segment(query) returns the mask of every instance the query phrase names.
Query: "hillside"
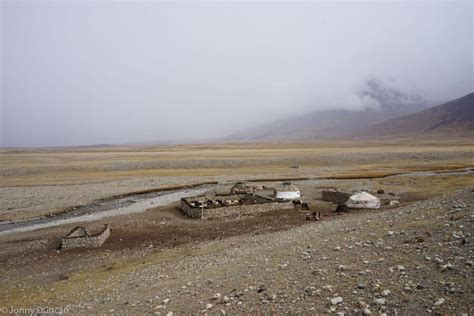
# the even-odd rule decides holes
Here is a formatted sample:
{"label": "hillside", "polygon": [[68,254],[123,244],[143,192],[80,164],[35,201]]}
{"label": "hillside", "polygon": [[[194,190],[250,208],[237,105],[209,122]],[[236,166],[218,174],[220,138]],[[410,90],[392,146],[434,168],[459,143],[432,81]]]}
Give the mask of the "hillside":
{"label": "hillside", "polygon": [[416,111],[423,107],[414,105],[413,107],[400,107],[399,112],[387,111],[383,109],[345,110],[328,110],[318,111],[307,114],[273,122],[265,125],[232,135],[224,139],[225,141],[238,142],[267,141],[311,140],[317,138],[329,138],[346,137],[351,136],[354,131],[360,130],[368,127],[375,123],[379,123],[388,119]]}
{"label": "hillside", "polygon": [[448,134],[459,135],[474,134],[474,92],[463,97],[425,110],[408,115],[386,121],[361,130],[356,133],[357,136],[387,136],[433,134]]}

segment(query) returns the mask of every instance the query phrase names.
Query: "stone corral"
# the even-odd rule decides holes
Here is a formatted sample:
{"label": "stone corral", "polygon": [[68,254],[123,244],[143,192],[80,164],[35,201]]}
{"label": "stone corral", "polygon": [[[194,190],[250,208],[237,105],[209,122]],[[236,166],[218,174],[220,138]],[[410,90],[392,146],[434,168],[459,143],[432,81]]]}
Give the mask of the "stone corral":
{"label": "stone corral", "polygon": [[107,240],[110,235],[110,228],[106,223],[99,232],[95,234],[90,234],[86,228],[78,226],[73,229],[69,234],[62,238],[61,249],[65,250],[72,249],[91,248],[95,248],[99,247]]}
{"label": "stone corral", "polygon": [[344,192],[332,189],[327,189],[329,190],[323,190],[322,193],[322,200],[325,201],[334,203],[338,204],[347,202],[350,197],[353,193]]}
{"label": "stone corral", "polygon": [[260,196],[252,195],[229,195],[225,196],[220,196],[214,199],[202,196],[181,199],[180,209],[187,217],[199,219],[210,219],[230,217],[236,217],[244,215],[253,215],[274,210],[294,208],[294,204],[290,201],[278,201]]}

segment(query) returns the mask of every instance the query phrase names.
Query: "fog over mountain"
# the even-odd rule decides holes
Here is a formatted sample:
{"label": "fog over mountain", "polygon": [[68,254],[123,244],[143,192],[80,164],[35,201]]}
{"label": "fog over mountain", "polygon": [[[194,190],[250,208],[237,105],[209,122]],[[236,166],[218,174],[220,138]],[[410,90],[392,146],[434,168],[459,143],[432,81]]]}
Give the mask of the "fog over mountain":
{"label": "fog over mountain", "polygon": [[353,133],[378,123],[401,116],[413,113],[428,107],[431,103],[417,95],[407,94],[376,79],[369,79],[361,90],[356,92],[360,103],[366,105],[362,108],[356,108],[346,109],[342,106],[332,109],[320,110],[292,116],[235,133],[223,138],[221,141],[238,142],[310,140],[321,138],[331,138],[352,137]]}
{"label": "fog over mountain", "polygon": [[[40,146],[60,146],[216,139],[284,121],[296,116],[318,124],[321,129],[338,121],[323,120],[326,116],[343,118],[354,111],[371,113],[371,119],[380,120],[411,112],[457,98],[472,92],[474,84],[473,2],[323,2],[301,3],[159,2],[61,1],[0,1],[0,147]],[[369,116],[361,114],[354,124],[361,124]]]}
{"label": "fog over mountain", "polygon": [[372,108],[396,114],[407,111],[405,108],[409,107],[412,108],[414,107],[413,111],[420,107],[426,106],[427,102],[422,96],[414,94],[408,94],[393,87],[388,86],[382,82],[376,79],[371,79],[366,82],[366,86],[356,93],[362,99],[364,104],[368,104],[367,108]]}
{"label": "fog over mountain", "polygon": [[452,135],[474,137],[474,92],[470,94],[443,104],[408,115],[396,118],[379,123],[357,131],[353,136],[364,137],[401,136],[434,135]]}

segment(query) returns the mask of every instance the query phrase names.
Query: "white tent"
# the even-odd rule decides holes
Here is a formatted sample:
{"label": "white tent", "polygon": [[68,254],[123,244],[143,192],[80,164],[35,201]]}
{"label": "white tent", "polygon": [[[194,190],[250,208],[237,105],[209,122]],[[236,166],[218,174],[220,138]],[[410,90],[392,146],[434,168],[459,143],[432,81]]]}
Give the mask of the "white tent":
{"label": "white tent", "polygon": [[290,200],[299,199],[301,196],[299,189],[294,185],[289,182],[284,182],[284,183],[280,185],[276,188],[274,193],[276,198],[279,199]]}
{"label": "white tent", "polygon": [[346,203],[347,207],[352,208],[368,208],[377,209],[381,207],[380,199],[366,192],[361,192],[351,196]]}

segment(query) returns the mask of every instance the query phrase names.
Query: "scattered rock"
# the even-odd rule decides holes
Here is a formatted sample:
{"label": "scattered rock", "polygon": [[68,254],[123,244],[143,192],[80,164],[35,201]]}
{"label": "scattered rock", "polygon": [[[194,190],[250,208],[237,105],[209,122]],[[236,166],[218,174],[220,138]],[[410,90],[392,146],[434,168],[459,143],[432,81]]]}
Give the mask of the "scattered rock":
{"label": "scattered rock", "polygon": [[391,291],[387,289],[385,291],[384,289],[381,293],[381,295],[385,297],[390,295],[391,293]]}
{"label": "scattered rock", "polygon": [[435,301],[434,306],[439,306],[445,303],[445,299],[444,298],[440,298]]}
{"label": "scattered rock", "polygon": [[441,271],[452,270],[454,269],[453,265],[450,263],[447,264],[442,266],[441,267]]}

